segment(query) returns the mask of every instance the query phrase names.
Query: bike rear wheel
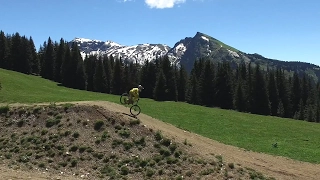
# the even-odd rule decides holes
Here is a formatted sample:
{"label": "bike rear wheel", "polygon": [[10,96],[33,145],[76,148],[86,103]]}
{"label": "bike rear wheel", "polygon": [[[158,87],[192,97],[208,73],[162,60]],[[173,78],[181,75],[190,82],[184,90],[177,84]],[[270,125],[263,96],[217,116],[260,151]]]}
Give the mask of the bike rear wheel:
{"label": "bike rear wheel", "polygon": [[137,105],[133,105],[132,107],[131,105],[130,112],[133,116],[136,116],[140,114],[141,110],[139,106]]}
{"label": "bike rear wheel", "polygon": [[127,104],[128,98],[128,94],[127,93],[123,93],[120,98],[120,103],[123,104]]}

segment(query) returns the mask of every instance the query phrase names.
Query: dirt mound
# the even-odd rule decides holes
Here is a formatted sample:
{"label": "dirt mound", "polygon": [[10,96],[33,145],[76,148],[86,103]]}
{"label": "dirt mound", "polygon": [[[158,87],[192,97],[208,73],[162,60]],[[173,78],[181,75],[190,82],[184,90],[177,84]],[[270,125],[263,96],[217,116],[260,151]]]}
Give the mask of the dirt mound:
{"label": "dirt mound", "polygon": [[[178,129],[166,128],[162,122],[150,124],[144,114],[140,120],[123,113],[128,109],[124,108],[122,112],[114,105],[109,107],[100,102],[81,102],[81,105],[64,104],[58,105],[54,104],[27,106],[14,105],[7,109],[2,107],[0,119],[0,159],[2,163],[0,167],[1,172],[0,179],[96,179],[100,178],[121,179],[255,179],[268,179],[260,173],[252,169],[233,162],[226,162],[223,156],[214,152],[203,154],[198,144],[188,137],[178,134],[184,131]],[[177,130],[176,134],[172,134],[171,130]]]}

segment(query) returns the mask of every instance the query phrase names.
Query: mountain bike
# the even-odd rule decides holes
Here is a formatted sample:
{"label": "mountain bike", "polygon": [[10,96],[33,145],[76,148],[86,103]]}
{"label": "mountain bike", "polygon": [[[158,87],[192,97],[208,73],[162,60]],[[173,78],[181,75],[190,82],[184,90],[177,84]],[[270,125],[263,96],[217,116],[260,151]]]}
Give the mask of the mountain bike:
{"label": "mountain bike", "polygon": [[130,113],[134,116],[136,116],[140,114],[141,110],[141,109],[138,105],[139,98],[137,101],[136,101],[132,103],[129,102],[129,98],[128,93],[123,93],[120,97],[120,103],[124,105],[131,105],[129,104],[133,105],[130,107]]}

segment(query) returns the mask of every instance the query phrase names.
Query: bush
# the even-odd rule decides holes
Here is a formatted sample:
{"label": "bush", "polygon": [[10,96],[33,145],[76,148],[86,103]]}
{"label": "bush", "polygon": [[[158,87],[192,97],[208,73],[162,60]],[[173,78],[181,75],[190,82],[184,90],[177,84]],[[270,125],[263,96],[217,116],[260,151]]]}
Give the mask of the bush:
{"label": "bush", "polygon": [[0,109],[0,114],[4,113],[4,114],[8,112],[9,110],[9,106],[1,106]]}
{"label": "bush", "polygon": [[24,121],[23,120],[19,120],[17,123],[17,124],[18,127],[22,127],[24,125]]}
{"label": "bush", "polygon": [[130,135],[130,131],[126,130],[121,130],[119,133],[121,137],[123,137],[128,138]]}
{"label": "bush", "polygon": [[104,121],[100,120],[96,122],[95,121],[94,128],[97,132],[98,131],[101,129],[104,124]]}
{"label": "bush", "polygon": [[73,135],[74,138],[77,138],[81,135],[77,132],[75,132]]}
{"label": "bush", "polygon": [[155,135],[155,139],[158,141],[162,140],[163,137],[160,131],[157,131]]}
{"label": "bush", "polygon": [[78,150],[78,147],[76,146],[72,146],[69,150],[74,152]]}
{"label": "bush", "polygon": [[77,160],[75,159],[71,161],[71,167],[75,167],[77,164]]}
{"label": "bush", "polygon": [[155,172],[151,169],[148,168],[146,171],[146,176],[150,177],[154,175]]}
{"label": "bush", "polygon": [[122,166],[120,170],[121,170],[120,174],[123,175],[127,175],[129,172],[129,168],[125,166]]}
{"label": "bush", "polygon": [[138,119],[136,120],[130,120],[130,123],[129,123],[131,126],[140,124],[140,120]]}
{"label": "bush", "polygon": [[54,119],[50,118],[52,119],[47,119],[46,123],[46,127],[48,127],[48,128],[58,124],[60,123],[60,119]]}

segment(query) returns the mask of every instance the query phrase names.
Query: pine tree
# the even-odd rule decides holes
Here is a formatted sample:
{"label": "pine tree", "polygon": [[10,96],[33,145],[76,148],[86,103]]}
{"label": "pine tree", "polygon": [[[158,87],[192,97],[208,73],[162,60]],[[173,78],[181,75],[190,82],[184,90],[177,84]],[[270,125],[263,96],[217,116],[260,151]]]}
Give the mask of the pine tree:
{"label": "pine tree", "polygon": [[20,58],[21,56],[20,62],[18,67],[19,67],[18,71],[26,74],[30,74],[32,71],[31,65],[32,59],[32,52],[29,41],[24,35],[21,39],[20,54]]}
{"label": "pine tree", "polygon": [[310,122],[315,122],[316,120],[316,108],[315,110],[317,103],[316,101],[317,97],[316,88],[314,87],[310,87],[309,94],[308,92],[308,96],[304,109],[304,119]]}
{"label": "pine tree", "polygon": [[178,96],[177,87],[177,83],[175,75],[174,69],[172,66],[168,56],[164,56],[160,61],[160,66],[158,67],[162,70],[166,80],[166,96],[164,97],[168,98],[164,100],[172,100],[177,101]]}
{"label": "pine tree", "polygon": [[40,65],[40,72],[39,72],[42,77],[44,72],[43,70],[44,68],[44,62],[45,52],[47,45],[46,40],[43,44],[42,46],[41,44],[39,50],[37,54],[38,54],[38,57]]}
{"label": "pine tree", "polygon": [[55,64],[55,74],[54,72],[55,78],[53,79],[57,82],[61,82],[61,67],[64,60],[65,54],[66,44],[63,38],[61,38],[60,41],[57,51],[56,59]]}
{"label": "pine tree", "polygon": [[212,63],[210,60],[206,60],[205,62],[205,66],[204,66],[200,76],[199,82],[200,90],[199,95],[200,93],[200,101],[203,105],[208,106],[212,106],[214,101],[214,91],[215,93],[214,80],[215,76],[214,75],[214,68]]}
{"label": "pine tree", "polygon": [[194,67],[191,71],[190,78],[189,76],[188,88],[186,94],[186,100],[188,103],[195,104],[199,104],[199,100],[200,98],[198,93],[197,93],[199,89],[199,85],[197,77],[195,72],[195,68]]}
{"label": "pine tree", "polygon": [[89,55],[91,56],[86,56],[84,60],[85,72],[86,72],[87,80],[87,90],[89,91],[93,91],[94,89],[94,85],[93,81],[95,70],[96,63],[97,57],[96,55]]}
{"label": "pine tree", "polygon": [[78,71],[81,75],[82,73],[82,65],[78,65],[78,63],[83,61],[77,43],[73,42],[72,44],[71,53],[70,69],[69,68],[70,74],[72,73],[71,79],[72,79],[71,83],[71,87],[74,88],[76,88],[80,86],[84,86],[82,85],[86,83],[82,81],[86,79],[84,76],[80,82],[77,79],[77,73]]}
{"label": "pine tree", "polygon": [[124,81],[123,77],[124,75],[123,68],[123,64],[121,59],[116,59],[115,61],[113,73],[112,89],[112,93],[118,95],[122,94],[124,92],[124,88],[125,84],[123,83]]}
{"label": "pine tree", "polygon": [[140,76],[140,83],[144,88],[143,93],[141,93],[141,97],[152,98],[153,98],[153,94],[155,86],[156,80],[157,82],[157,77],[156,66],[154,62],[149,62],[147,59],[142,66]]}
{"label": "pine tree", "polygon": [[300,102],[301,98],[301,88],[300,79],[297,73],[295,72],[293,76],[292,88],[291,92],[292,90],[292,97],[291,97],[293,108],[292,106],[292,111],[294,114],[300,109],[298,109],[299,107],[298,106]]}
{"label": "pine tree", "polygon": [[41,70],[42,77],[47,79],[54,80],[55,64],[55,56],[54,45],[50,37],[48,39],[47,46],[45,50],[43,65],[43,68]]}
{"label": "pine tree", "polygon": [[8,66],[9,71],[10,70],[18,71],[22,68],[18,67],[20,66],[20,62],[18,61],[22,58],[21,56],[21,52],[20,52],[22,44],[21,43],[21,37],[19,33],[15,33],[11,38],[10,55]]}
{"label": "pine tree", "polygon": [[87,89],[87,77],[85,73],[84,64],[82,59],[79,59],[77,65],[75,80],[76,85],[75,86],[76,89],[85,90]]}
{"label": "pine tree", "polygon": [[242,112],[244,112],[246,109],[246,101],[245,99],[241,81],[238,81],[236,88],[234,100],[234,108],[239,111]]}
{"label": "pine tree", "polygon": [[245,90],[245,95],[247,98],[247,106],[246,108],[248,112],[252,112],[254,99],[253,98],[253,68],[251,64],[251,61],[248,65],[248,69],[247,78],[246,77],[247,81],[246,80],[247,84],[247,88]]}
{"label": "pine tree", "polygon": [[[280,114],[281,117],[290,117],[291,112],[290,103],[290,93],[287,80],[286,80],[284,72],[282,69],[277,69],[276,74],[276,79],[279,95],[279,100],[281,101],[283,108],[283,113],[285,114]],[[278,108],[279,110],[279,107]]]}
{"label": "pine tree", "polygon": [[3,31],[0,31],[0,68],[8,69],[9,67],[9,48],[8,41]]}
{"label": "pine tree", "polygon": [[271,115],[276,116],[277,114],[278,107],[279,103],[279,97],[277,85],[275,78],[274,70],[269,72],[268,81],[268,89],[270,104],[271,111]]}
{"label": "pine tree", "polygon": [[124,68],[123,76],[124,88],[125,92],[128,92],[131,88],[135,86],[132,81],[131,79],[130,72],[130,67],[126,64],[125,63]]}
{"label": "pine tree", "polygon": [[215,105],[216,105],[224,109],[232,109],[233,107],[233,85],[232,78],[233,80],[231,68],[229,63],[225,62],[222,62],[224,63],[218,65],[217,75],[215,81],[216,92],[215,95]]}
{"label": "pine tree", "polygon": [[99,92],[103,92],[103,93],[107,91],[107,87],[106,82],[107,84],[105,71],[104,69],[103,62],[101,56],[100,56],[96,62],[95,68],[95,72],[93,78],[94,91]]}
{"label": "pine tree", "polygon": [[104,56],[103,61],[104,68],[106,76],[106,87],[107,85],[106,89],[107,87],[106,91],[107,93],[111,93],[112,85],[112,70],[111,63],[108,57],[109,56]]}
{"label": "pine tree", "polygon": [[29,45],[31,50],[31,54],[32,58],[30,63],[31,67],[32,74],[33,73],[38,75],[39,73],[40,75],[40,61],[38,56],[36,50],[32,37],[30,37],[29,40],[30,45]]}
{"label": "pine tree", "polygon": [[285,117],[285,109],[283,104],[281,100],[280,99],[277,112],[278,116],[283,117]]}
{"label": "pine tree", "polygon": [[253,113],[257,114],[266,115],[270,115],[270,104],[267,89],[266,85],[265,80],[262,73],[261,72],[260,67],[261,66],[257,65],[255,71],[254,87],[253,91],[254,105],[252,111]]}
{"label": "pine tree", "polygon": [[177,88],[178,88],[178,101],[180,101],[184,102],[186,99],[186,94],[188,83],[187,85],[188,81],[188,75],[184,67],[185,66],[181,66],[179,70],[179,76]]}
{"label": "pine tree", "polygon": [[167,89],[166,84],[167,84],[166,80],[165,75],[162,69],[160,69],[160,70],[157,77],[156,83],[153,94],[155,100],[158,101],[163,101],[167,99],[166,94],[167,96]]}
{"label": "pine tree", "polygon": [[307,102],[309,92],[310,90],[307,77],[306,74],[304,74],[302,80],[301,96],[303,103],[303,105],[306,105],[306,100]]}
{"label": "pine tree", "polygon": [[71,52],[69,47],[67,45],[65,48],[65,55],[63,59],[64,61],[62,62],[61,71],[61,75],[62,85],[66,86],[67,87],[72,87],[73,75],[71,69],[73,65],[72,66],[71,59]]}

